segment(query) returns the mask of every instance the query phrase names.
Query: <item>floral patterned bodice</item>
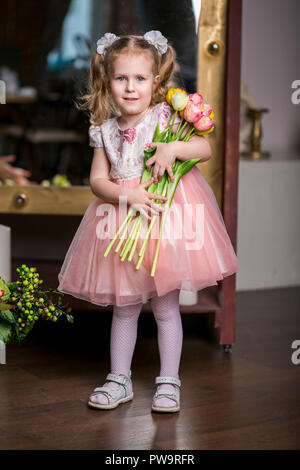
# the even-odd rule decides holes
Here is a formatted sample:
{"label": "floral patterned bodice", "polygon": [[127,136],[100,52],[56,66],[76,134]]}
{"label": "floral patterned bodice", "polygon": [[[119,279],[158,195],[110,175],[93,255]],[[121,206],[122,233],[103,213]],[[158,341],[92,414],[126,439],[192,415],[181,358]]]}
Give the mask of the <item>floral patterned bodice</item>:
{"label": "floral patterned bodice", "polygon": [[[111,166],[109,175],[110,179],[133,179],[142,176],[144,165],[144,150],[147,149],[147,145],[152,142],[157,122],[161,131],[165,129],[172,110],[168,103],[165,101],[156,105],[150,109],[144,119],[134,127],[122,131],[119,126],[116,118],[112,118],[106,121],[100,126],[91,125],[89,129],[89,142],[91,147],[97,148],[104,147]],[[178,115],[174,123],[176,124],[181,120]]]}

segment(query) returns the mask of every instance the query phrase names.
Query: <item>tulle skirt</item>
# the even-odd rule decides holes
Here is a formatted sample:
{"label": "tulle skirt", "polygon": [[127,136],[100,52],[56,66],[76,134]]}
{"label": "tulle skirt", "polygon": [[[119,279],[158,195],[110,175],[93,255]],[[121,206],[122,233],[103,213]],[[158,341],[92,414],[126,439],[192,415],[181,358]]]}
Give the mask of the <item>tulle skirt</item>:
{"label": "tulle skirt", "polygon": [[[139,237],[134,255],[131,261],[121,261],[120,253],[123,245],[117,254],[114,250],[120,240],[119,236],[106,258],[104,254],[110,242],[126,216],[128,204],[108,203],[95,196],[85,213],[70,245],[58,276],[59,282],[59,291],[101,306],[115,305],[122,306],[146,302],[154,296],[161,296],[175,289],[197,291],[209,286],[216,285],[218,281],[239,271],[239,264],[225,226],[223,218],[213,192],[198,168],[195,166],[182,177],[177,186],[173,200],[166,219],[160,243],[155,274],[151,277],[151,271],[158,239],[162,215],[158,217],[149,238],[144,257],[139,269],[136,269],[139,251],[146,235],[149,222],[146,218]],[[141,177],[130,180],[112,180],[116,183],[128,187],[133,187],[140,183]],[[127,233],[133,225],[133,220]]]}

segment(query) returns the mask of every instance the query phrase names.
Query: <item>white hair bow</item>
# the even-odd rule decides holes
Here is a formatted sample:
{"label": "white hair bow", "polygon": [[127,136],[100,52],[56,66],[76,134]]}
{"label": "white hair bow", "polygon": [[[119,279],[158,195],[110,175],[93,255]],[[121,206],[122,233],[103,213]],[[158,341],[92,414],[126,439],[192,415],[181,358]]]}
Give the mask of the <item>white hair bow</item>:
{"label": "white hair bow", "polygon": [[[147,42],[151,44],[156,48],[160,55],[164,54],[167,50],[168,46],[168,42],[166,38],[162,35],[161,31],[153,30],[144,34],[144,38]],[[107,48],[117,40],[121,38],[112,33],[105,33],[97,42],[97,53],[101,55],[105,53]]]}
{"label": "white hair bow", "polygon": [[145,40],[154,46],[158,51],[160,55],[164,54],[167,50],[168,46],[168,42],[166,38],[163,36],[161,32],[156,30],[151,30],[153,31],[148,32],[143,36]]}
{"label": "white hair bow", "polygon": [[120,38],[115,35],[116,34],[110,33],[105,33],[97,42],[97,53],[101,55],[101,54],[105,53],[106,49],[118,39]]}

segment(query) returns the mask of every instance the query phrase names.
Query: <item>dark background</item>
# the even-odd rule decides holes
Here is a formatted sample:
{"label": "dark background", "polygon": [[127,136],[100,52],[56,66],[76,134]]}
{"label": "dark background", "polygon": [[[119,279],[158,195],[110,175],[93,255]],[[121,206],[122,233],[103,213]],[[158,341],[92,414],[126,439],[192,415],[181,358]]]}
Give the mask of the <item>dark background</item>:
{"label": "dark background", "polygon": [[[55,128],[73,130],[86,137],[86,145],[76,146],[68,150],[55,142],[44,144],[38,149],[33,146],[27,147],[25,151],[19,140],[0,136],[0,154],[16,153],[17,159],[13,165],[29,169],[28,160],[32,159],[41,167],[36,178],[39,182],[65,170],[72,184],[87,184],[92,156],[92,152],[87,140],[89,123],[88,116],[75,108],[74,101],[85,89],[87,81],[91,56],[96,48],[96,41],[106,32],[113,32],[118,35],[123,34],[142,34],[153,29],[159,29],[174,47],[176,51],[180,69],[176,76],[176,84],[185,88],[190,92],[196,91],[197,63],[197,38],[195,27],[195,19],[191,0],[183,0],[176,2],[169,0],[96,0],[92,1],[92,21],[89,35],[83,36],[74,32],[72,40],[76,46],[76,55],[70,60],[62,60],[51,66],[47,62],[48,55],[52,50],[60,51],[63,26],[69,11],[77,5],[71,0],[6,0],[1,2],[0,33],[0,66],[6,66],[18,73],[20,87],[29,86],[36,88],[39,99],[33,106],[27,106],[26,129],[36,129]],[[17,115],[22,122],[24,114],[18,105],[9,104],[0,107],[0,124],[15,124]],[[72,152],[72,157],[66,167],[61,163],[63,152]],[[42,157],[36,158],[37,150],[42,153]]]}

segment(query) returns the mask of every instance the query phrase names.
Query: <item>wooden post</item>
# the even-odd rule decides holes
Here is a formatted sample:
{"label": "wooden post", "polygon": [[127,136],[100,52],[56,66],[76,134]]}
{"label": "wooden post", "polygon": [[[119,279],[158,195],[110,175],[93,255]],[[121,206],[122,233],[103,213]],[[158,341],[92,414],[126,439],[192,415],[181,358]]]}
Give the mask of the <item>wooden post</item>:
{"label": "wooden post", "polygon": [[[240,92],[241,60],[241,29],[242,7],[242,0],[229,0],[227,27],[227,65],[225,91],[226,89],[225,135],[224,162],[223,207],[222,211],[226,227],[234,249],[236,250],[237,220],[238,174],[239,154],[239,135],[240,113]],[[219,317],[221,329],[220,344],[225,345],[233,345],[235,337],[235,317],[236,297],[235,286],[236,276],[235,274],[221,281],[222,287],[222,312]]]}

